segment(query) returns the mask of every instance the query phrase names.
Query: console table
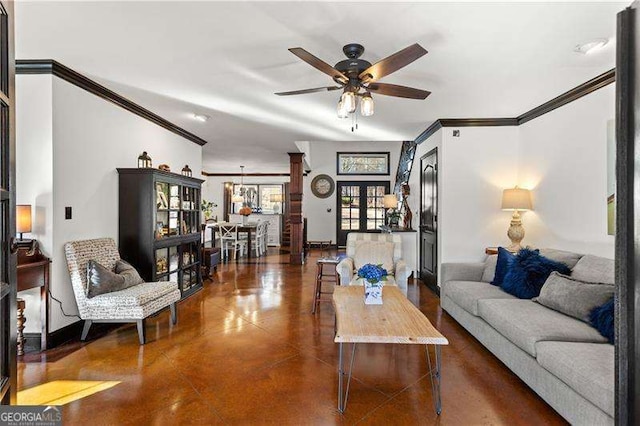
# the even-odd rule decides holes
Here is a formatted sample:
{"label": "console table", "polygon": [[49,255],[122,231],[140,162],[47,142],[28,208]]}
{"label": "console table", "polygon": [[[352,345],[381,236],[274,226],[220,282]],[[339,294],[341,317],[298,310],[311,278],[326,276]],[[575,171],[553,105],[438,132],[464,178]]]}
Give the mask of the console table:
{"label": "console table", "polygon": [[17,254],[17,290],[18,292],[35,288],[40,288],[41,306],[40,305],[41,325],[41,350],[47,350],[48,324],[48,310],[49,268],[51,259],[43,255],[37,246],[33,251],[28,247],[19,247]]}

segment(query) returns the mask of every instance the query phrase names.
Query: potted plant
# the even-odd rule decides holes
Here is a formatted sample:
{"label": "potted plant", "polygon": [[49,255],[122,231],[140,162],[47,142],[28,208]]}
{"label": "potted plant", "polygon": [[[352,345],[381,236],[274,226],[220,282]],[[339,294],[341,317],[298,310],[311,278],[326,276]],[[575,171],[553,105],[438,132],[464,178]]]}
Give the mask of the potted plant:
{"label": "potted plant", "polygon": [[382,267],[382,265],[367,264],[358,269],[358,277],[364,280],[364,291],[365,297],[364,304],[382,304],[382,288],[384,284],[383,282],[387,280],[388,271]]}
{"label": "potted plant", "polygon": [[213,209],[217,207],[217,204],[211,201],[208,201],[204,199],[202,199],[201,204],[201,209],[204,215],[205,221],[205,222],[211,220],[213,216]]}

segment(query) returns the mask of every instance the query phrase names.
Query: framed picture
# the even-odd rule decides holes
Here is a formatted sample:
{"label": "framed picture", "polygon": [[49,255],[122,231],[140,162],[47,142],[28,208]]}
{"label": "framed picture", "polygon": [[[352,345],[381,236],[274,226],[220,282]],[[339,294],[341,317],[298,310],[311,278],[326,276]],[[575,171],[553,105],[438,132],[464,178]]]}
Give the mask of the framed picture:
{"label": "framed picture", "polygon": [[337,152],[337,175],[390,175],[390,156],[389,152]]}
{"label": "framed picture", "polygon": [[156,186],[156,190],[157,194],[156,201],[157,209],[160,209],[165,210],[169,208],[169,206],[166,195],[164,191],[163,185],[161,183],[157,183]]}

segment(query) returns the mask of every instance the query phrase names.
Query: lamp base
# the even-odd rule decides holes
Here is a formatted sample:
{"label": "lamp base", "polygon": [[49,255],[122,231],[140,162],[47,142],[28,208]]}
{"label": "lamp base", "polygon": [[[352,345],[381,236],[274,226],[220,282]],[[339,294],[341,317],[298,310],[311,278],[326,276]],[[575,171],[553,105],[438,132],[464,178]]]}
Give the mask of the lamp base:
{"label": "lamp base", "polygon": [[513,214],[509,229],[508,230],[507,235],[511,241],[512,244],[508,247],[508,250],[513,251],[518,251],[522,248],[520,244],[524,237],[525,233],[521,220],[519,212],[516,210]]}

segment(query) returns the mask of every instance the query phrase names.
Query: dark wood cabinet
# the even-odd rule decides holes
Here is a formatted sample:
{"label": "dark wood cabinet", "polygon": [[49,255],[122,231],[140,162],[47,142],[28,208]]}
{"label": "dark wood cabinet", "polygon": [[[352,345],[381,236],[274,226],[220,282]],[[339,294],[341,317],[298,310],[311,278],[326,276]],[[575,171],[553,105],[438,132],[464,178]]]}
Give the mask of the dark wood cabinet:
{"label": "dark wood cabinet", "polygon": [[173,281],[179,284],[183,298],[202,288],[201,259],[200,209],[202,180],[173,173],[152,169],[119,168],[119,249],[121,256],[135,267],[145,281]]}

